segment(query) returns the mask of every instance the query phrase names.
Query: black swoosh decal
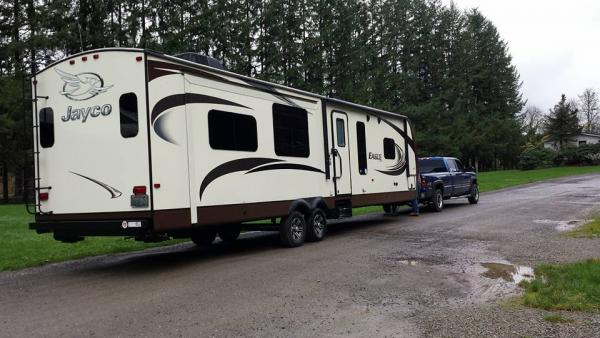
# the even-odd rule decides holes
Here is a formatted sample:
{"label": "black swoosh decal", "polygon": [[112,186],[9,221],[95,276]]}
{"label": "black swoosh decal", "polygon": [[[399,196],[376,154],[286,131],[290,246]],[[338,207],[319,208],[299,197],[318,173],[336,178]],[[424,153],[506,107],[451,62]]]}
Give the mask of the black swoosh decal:
{"label": "black swoosh decal", "polygon": [[410,147],[415,151],[415,145],[414,140],[410,138],[406,132],[402,130],[391,122],[379,116],[376,116],[391,127],[402,136]]}
{"label": "black swoosh decal", "polygon": [[271,164],[259,167],[249,170],[246,174],[258,172],[262,171],[273,170],[287,169],[300,170],[316,172],[324,173],[323,171],[317,168],[305,165],[292,163],[274,163],[276,164]]}
{"label": "black swoosh decal", "polygon": [[81,177],[99,185],[108,191],[111,195],[112,199],[120,197],[122,194],[120,191],[104,183],[94,179],[81,174],[75,172],[69,171],[69,172],[73,174]]}
{"label": "black swoosh decal", "polygon": [[387,175],[396,176],[403,174],[406,169],[406,160],[404,156],[401,148],[396,144],[395,143],[396,153],[396,157],[397,155],[398,160],[394,165],[390,167],[386,170],[377,170],[377,171]]}
{"label": "black swoosh decal", "polygon": [[161,113],[171,108],[188,104],[195,103],[200,103],[219,104],[228,105],[245,108],[249,108],[243,105],[227,100],[216,97],[200,94],[188,93],[183,94],[177,94],[168,96],[163,98],[157,102],[152,109],[151,118],[152,125],[154,122]]}
{"label": "black swoosh decal", "polygon": [[213,181],[222,176],[226,175],[230,173],[249,170],[259,166],[265,164],[276,162],[281,162],[282,160],[266,158],[244,158],[230,161],[222,164],[216,167],[207,174],[203,180],[200,187],[199,197],[201,199],[204,191],[209,184]]}

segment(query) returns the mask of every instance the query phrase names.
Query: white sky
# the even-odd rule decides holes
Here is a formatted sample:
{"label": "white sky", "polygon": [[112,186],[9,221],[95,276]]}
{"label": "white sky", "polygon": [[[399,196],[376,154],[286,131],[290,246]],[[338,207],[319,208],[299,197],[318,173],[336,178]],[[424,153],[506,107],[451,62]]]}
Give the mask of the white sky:
{"label": "white sky", "polygon": [[[480,12],[495,24],[503,40],[507,42],[513,59],[523,82],[522,89],[523,97],[527,104],[535,105],[546,112],[558,102],[562,93],[575,100],[585,88],[590,87],[600,91],[600,0],[453,0],[459,9],[479,8]],[[443,0],[448,5],[451,0]]]}

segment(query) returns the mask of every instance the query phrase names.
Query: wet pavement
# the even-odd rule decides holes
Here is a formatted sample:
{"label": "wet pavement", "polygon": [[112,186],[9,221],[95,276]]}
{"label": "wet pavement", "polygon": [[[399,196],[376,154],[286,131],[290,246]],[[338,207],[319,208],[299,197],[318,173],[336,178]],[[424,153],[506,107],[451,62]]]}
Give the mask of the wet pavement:
{"label": "wet pavement", "polygon": [[579,225],[600,207],[600,175],[588,175],[529,185],[481,195],[480,204],[473,206],[465,200],[450,201],[443,213],[423,212],[420,217],[369,215],[333,222],[327,240],[293,249],[280,248],[277,233],[250,233],[232,245],[218,244],[202,250],[186,244],[134,253],[99,257],[0,274],[0,336],[163,336],[167,335],[228,337],[235,336],[352,336],[356,337],[393,336],[440,336],[447,337],[490,336],[513,337],[534,336],[595,337],[600,330],[599,314],[569,313],[572,323],[557,324],[545,321],[546,311],[506,305],[508,300],[520,293],[519,282],[534,274],[530,268],[540,263],[568,262],[600,256],[599,240],[564,237],[564,231]]}

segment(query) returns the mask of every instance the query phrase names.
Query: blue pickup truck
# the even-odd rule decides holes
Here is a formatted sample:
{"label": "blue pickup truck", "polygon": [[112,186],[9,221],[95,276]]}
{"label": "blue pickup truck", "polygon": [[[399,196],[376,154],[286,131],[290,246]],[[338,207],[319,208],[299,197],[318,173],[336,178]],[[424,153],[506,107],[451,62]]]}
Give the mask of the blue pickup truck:
{"label": "blue pickup truck", "polygon": [[476,174],[472,168],[465,168],[458,159],[450,157],[426,157],[418,159],[420,178],[420,194],[419,198],[421,203],[429,204],[434,211],[442,211],[445,199],[466,197],[471,204],[477,204],[479,199],[479,191],[477,178]]}

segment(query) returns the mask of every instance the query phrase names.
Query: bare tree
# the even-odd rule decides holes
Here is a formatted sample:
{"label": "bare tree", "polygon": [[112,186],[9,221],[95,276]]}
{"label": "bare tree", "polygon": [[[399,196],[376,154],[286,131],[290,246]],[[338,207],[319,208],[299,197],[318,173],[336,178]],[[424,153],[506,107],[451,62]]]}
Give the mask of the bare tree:
{"label": "bare tree", "polygon": [[534,105],[528,105],[525,110],[521,115],[521,120],[522,130],[525,135],[529,138],[543,133],[544,126],[545,116],[542,110],[538,107]]}
{"label": "bare tree", "polygon": [[591,88],[586,88],[583,93],[579,97],[579,103],[581,114],[581,120],[583,123],[584,131],[590,133],[596,132],[600,129],[598,125],[600,116],[599,107],[600,101],[599,97],[598,92]]}

